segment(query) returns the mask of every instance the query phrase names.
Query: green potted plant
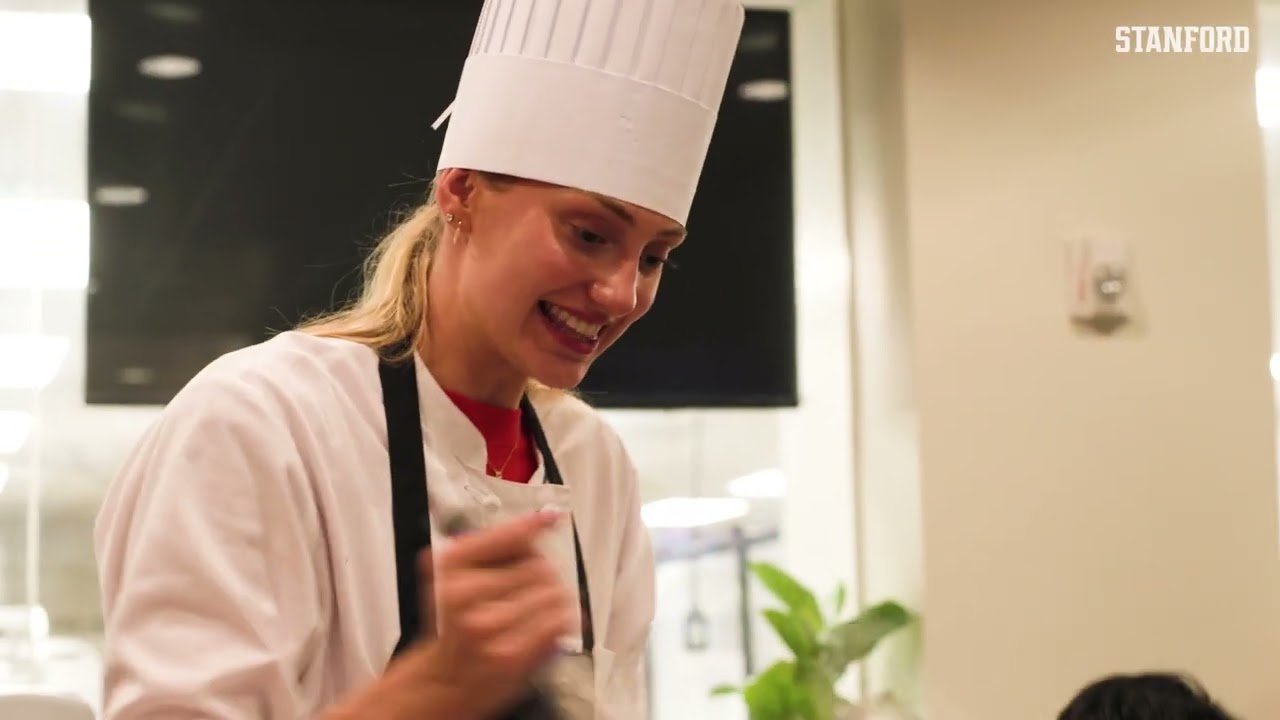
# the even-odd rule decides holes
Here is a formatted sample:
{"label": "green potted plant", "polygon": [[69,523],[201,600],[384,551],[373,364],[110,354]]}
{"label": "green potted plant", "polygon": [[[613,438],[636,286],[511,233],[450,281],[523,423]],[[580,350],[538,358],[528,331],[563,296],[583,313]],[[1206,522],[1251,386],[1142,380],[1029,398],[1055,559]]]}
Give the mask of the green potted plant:
{"label": "green potted plant", "polygon": [[771,564],[757,563],[750,566],[752,572],[785,607],[765,610],[764,616],[795,657],[774,663],[742,687],[720,686],[712,690],[713,695],[741,694],[748,708],[750,720],[853,720],[884,716],[868,714],[873,710],[852,703],[839,695],[835,687],[849,667],[867,657],[882,640],[916,621],[917,616],[898,602],[888,601],[869,606],[852,618],[840,619],[846,599],[844,585],[837,587],[830,616],[823,612],[814,594],[786,572]]}

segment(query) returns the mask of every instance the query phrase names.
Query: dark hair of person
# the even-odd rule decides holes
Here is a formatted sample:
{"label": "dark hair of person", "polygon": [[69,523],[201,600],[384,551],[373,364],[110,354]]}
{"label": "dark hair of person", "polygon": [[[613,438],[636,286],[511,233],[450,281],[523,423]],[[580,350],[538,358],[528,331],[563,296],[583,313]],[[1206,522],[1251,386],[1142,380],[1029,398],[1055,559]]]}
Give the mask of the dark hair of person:
{"label": "dark hair of person", "polygon": [[1080,691],[1060,714],[1057,720],[1236,720],[1212,699],[1194,679],[1170,673],[1143,673],[1128,675],[1112,675],[1093,682]]}

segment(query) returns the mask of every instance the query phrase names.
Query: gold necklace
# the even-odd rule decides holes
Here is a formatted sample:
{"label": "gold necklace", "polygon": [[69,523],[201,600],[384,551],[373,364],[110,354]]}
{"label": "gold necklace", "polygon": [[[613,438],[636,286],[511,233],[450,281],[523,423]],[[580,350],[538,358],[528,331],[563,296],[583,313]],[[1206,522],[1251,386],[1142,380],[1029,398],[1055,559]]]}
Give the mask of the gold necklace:
{"label": "gold necklace", "polygon": [[492,474],[499,479],[506,479],[503,474],[507,466],[510,462],[514,455],[514,451],[519,447],[519,442],[516,442],[511,448],[506,459],[500,468],[494,470],[492,463],[488,463],[489,469],[494,471]]}

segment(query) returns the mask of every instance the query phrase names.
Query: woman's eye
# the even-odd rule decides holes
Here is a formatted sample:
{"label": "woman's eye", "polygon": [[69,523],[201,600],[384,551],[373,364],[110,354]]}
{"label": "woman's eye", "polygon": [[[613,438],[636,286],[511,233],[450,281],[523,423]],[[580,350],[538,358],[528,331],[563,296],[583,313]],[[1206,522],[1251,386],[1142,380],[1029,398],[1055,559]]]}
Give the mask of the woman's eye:
{"label": "woman's eye", "polygon": [[581,228],[576,228],[576,231],[580,239],[587,244],[594,245],[604,244],[606,241],[604,237],[589,230]]}
{"label": "woman's eye", "polygon": [[673,270],[678,269],[678,265],[669,257],[654,255],[647,255],[644,259],[646,264],[652,269],[656,269],[661,267],[665,267]]}

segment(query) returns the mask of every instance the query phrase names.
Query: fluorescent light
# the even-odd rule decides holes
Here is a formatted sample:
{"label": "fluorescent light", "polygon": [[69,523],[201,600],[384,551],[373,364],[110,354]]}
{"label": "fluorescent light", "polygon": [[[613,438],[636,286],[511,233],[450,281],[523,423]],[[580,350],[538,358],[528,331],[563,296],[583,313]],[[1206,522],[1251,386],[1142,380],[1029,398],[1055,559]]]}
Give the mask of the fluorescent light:
{"label": "fluorescent light", "polygon": [[691,498],[671,497],[645,504],[642,508],[642,518],[645,525],[651,528],[690,528],[716,524],[743,517],[749,512],[749,505],[746,500],[738,498],[725,498],[709,497]]}
{"label": "fluorescent light", "polygon": [[103,185],[94,190],[94,202],[99,205],[117,207],[141,205],[148,201],[149,194],[145,187],[131,185]]}
{"label": "fluorescent light", "polygon": [[47,613],[40,605],[0,605],[0,638],[17,637],[29,642],[39,643],[48,637],[49,623]]}
{"label": "fluorescent light", "polygon": [[164,105],[157,102],[133,100],[117,102],[113,106],[114,112],[121,117],[137,123],[150,124],[161,124],[167,121],[169,116],[168,110]]}
{"label": "fluorescent light", "polygon": [[146,12],[156,19],[177,24],[189,25],[198,23],[201,19],[202,15],[200,8],[181,2],[153,2],[148,4]]}
{"label": "fluorescent light", "polygon": [[137,68],[139,73],[145,76],[157,79],[170,80],[186,79],[198,75],[202,69],[201,63],[197,58],[181,55],[166,54],[146,57],[139,62]]}
{"label": "fluorescent light", "polygon": [[0,90],[73,94],[85,94],[89,88],[91,55],[91,25],[89,15],[81,13],[37,12],[27,11],[0,11]]}
{"label": "fluorescent light", "polygon": [[50,383],[56,375],[66,357],[70,342],[68,337],[22,334],[0,334],[0,389],[40,390]]}
{"label": "fluorescent light", "polygon": [[779,34],[774,32],[744,32],[741,37],[739,43],[739,50],[746,52],[766,52],[775,50],[779,47],[780,41]]}
{"label": "fluorescent light", "polygon": [[117,381],[122,384],[132,386],[144,386],[149,385],[155,381],[156,371],[150,368],[132,366],[121,368],[116,374]]}
{"label": "fluorescent light", "polygon": [[1274,66],[1262,66],[1257,69],[1255,76],[1255,87],[1258,122],[1261,128],[1271,128],[1280,125],[1280,67]]}
{"label": "fluorescent light", "polygon": [[35,418],[29,412],[8,410],[0,410],[0,455],[16,453],[25,445],[30,435]]}
{"label": "fluorescent light", "polygon": [[748,474],[730,481],[727,488],[730,495],[741,498],[779,498],[785,495],[787,484],[787,479],[780,469],[770,468]]}
{"label": "fluorescent light", "polygon": [[89,206],[84,201],[40,199],[9,198],[0,200],[0,288],[85,289],[89,270]]}
{"label": "fluorescent light", "polygon": [[787,81],[779,79],[761,79],[741,83],[738,87],[738,94],[741,99],[754,102],[779,102],[789,97],[789,85]]}

